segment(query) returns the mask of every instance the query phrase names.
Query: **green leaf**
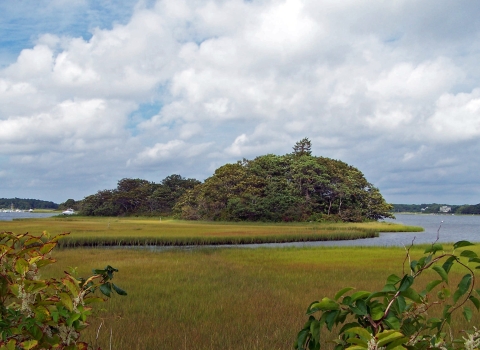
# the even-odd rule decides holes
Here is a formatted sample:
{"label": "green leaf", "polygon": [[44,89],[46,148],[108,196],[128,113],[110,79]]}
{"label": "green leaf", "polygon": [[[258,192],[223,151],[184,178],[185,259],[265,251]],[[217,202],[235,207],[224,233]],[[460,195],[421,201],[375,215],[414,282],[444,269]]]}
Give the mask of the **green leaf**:
{"label": "green leaf", "polygon": [[86,305],[97,302],[104,302],[105,300],[99,297],[89,297],[84,299],[84,302]]}
{"label": "green leaf", "polygon": [[417,303],[421,303],[422,301],[422,299],[418,293],[412,288],[408,288],[408,289],[400,293],[400,295],[404,296],[404,297],[412,300]]}
{"label": "green leaf", "polygon": [[381,319],[384,315],[384,310],[381,305],[382,304],[377,305],[377,306],[372,308],[370,314],[371,312],[372,319],[376,321]]}
{"label": "green leaf", "polygon": [[366,303],[363,299],[360,299],[356,301],[355,305],[358,311],[359,309],[360,311],[360,313],[355,313],[358,315],[367,315],[368,313],[368,312],[367,308]]}
{"label": "green leaf", "polygon": [[351,302],[353,302],[359,299],[365,299],[372,293],[365,291],[359,291],[351,295]]}
{"label": "green leaf", "polygon": [[336,319],[340,312],[339,310],[334,310],[336,311],[330,311],[326,313],[327,315],[325,321],[326,325],[328,330],[331,331],[334,323]]}
{"label": "green leaf", "polygon": [[348,287],[344,288],[339,291],[335,294],[334,299],[336,301],[342,296],[349,291],[355,289],[352,287]]}
{"label": "green leaf", "polygon": [[409,338],[407,337],[402,337],[390,343],[386,348],[386,350],[404,350],[405,348],[403,345],[407,343],[409,340]]}
{"label": "green leaf", "polygon": [[51,252],[56,245],[58,243],[52,242],[54,243],[47,243],[41,246],[39,250],[39,252],[43,255],[47,254],[47,253]]}
{"label": "green leaf", "polygon": [[470,242],[465,240],[461,240],[463,241],[459,241],[454,244],[454,249],[455,249],[462,247],[475,245]]}
{"label": "green leaf", "polygon": [[19,344],[23,346],[23,349],[28,350],[29,350],[35,347],[38,343],[38,341],[36,340],[29,340],[21,343]]}
{"label": "green leaf", "polygon": [[298,333],[297,338],[297,340],[296,345],[295,343],[297,349],[304,349],[303,345],[304,345],[306,341],[308,336],[310,333],[309,329],[303,329]]}
{"label": "green leaf", "polygon": [[352,322],[350,323],[344,324],[343,326],[338,333],[339,334],[341,334],[345,332],[354,327],[359,327],[360,325],[356,322]]}
{"label": "green leaf", "polygon": [[320,341],[320,332],[321,324],[319,321],[315,320],[310,324],[310,333],[315,341],[318,342]]}
{"label": "green leaf", "polygon": [[73,302],[70,296],[66,293],[60,293],[59,297],[60,297],[62,303],[71,313],[73,310]]}
{"label": "green leaf", "polygon": [[405,275],[401,281],[400,284],[398,291],[402,292],[406,290],[413,284],[414,280],[414,278],[413,277],[409,275]]}
{"label": "green leaf", "polygon": [[434,280],[430,282],[429,282],[426,287],[426,291],[427,293],[434,289],[438,284],[442,283],[442,280]]}
{"label": "green leaf", "polygon": [[444,267],[437,266],[433,266],[432,269],[438,273],[444,282],[445,281],[448,285],[448,277],[447,272],[442,268]]}
{"label": "green leaf", "polygon": [[114,284],[112,282],[112,286],[115,292],[120,295],[125,296],[127,295],[127,292],[122,289]]}
{"label": "green leaf", "polygon": [[33,325],[29,330],[35,340],[39,340],[43,337],[43,333],[39,326],[35,325]]}
{"label": "green leaf", "polygon": [[465,257],[472,258],[476,258],[479,256],[476,253],[470,250],[465,250],[460,253],[460,256]]}
{"label": "green leaf", "polygon": [[437,251],[442,250],[443,250],[443,246],[441,244],[437,243],[435,243],[424,251],[424,254],[429,253],[435,254]]}
{"label": "green leaf", "polygon": [[67,320],[67,322],[66,322],[69,327],[71,327],[73,323],[74,322],[80,318],[81,316],[81,314],[79,313],[73,313]]}
{"label": "green leaf", "polygon": [[450,312],[449,311],[452,306],[453,305],[446,304],[443,309],[443,310],[442,314],[443,318],[447,318],[450,314]]}
{"label": "green leaf", "polygon": [[414,273],[416,268],[417,267],[418,263],[416,260],[412,260],[414,261],[411,261],[410,266],[410,268]]}
{"label": "green leaf", "polygon": [[6,349],[9,350],[15,350],[16,348],[16,340],[14,339],[10,339],[10,340],[6,345]]}
{"label": "green leaf", "polygon": [[368,342],[362,339],[356,338],[349,338],[345,341],[350,344],[355,344],[355,346],[351,346],[346,349],[352,350],[355,349],[366,349],[368,346]]}
{"label": "green leaf", "polygon": [[67,288],[73,296],[77,296],[80,292],[80,288],[77,281],[72,278],[74,277],[68,276],[64,278],[63,277],[62,282]]}
{"label": "green leaf", "polygon": [[394,274],[391,274],[387,279],[387,284],[394,284],[394,285],[401,281],[401,278],[398,276]]}
{"label": "green leaf", "polygon": [[21,258],[18,258],[15,264],[15,269],[18,274],[23,275],[29,270],[29,265],[27,261],[25,259]]}
{"label": "green leaf", "polygon": [[399,330],[401,325],[400,319],[393,315],[393,313],[389,313],[389,314],[384,321],[387,326],[391,329],[394,329]]}
{"label": "green leaf", "polygon": [[466,322],[470,322],[470,321],[472,317],[473,313],[471,309],[469,307],[465,306],[463,310],[463,314],[465,318],[468,321]]}
{"label": "green leaf", "polygon": [[361,327],[352,327],[354,328],[350,328],[347,332],[349,333],[353,333],[357,335],[363,340],[367,342],[372,338],[372,334],[365,329]]}
{"label": "green leaf", "polygon": [[399,315],[400,314],[404,312],[406,308],[407,305],[404,297],[400,295],[399,295],[394,304],[398,310]]}
{"label": "green leaf", "polygon": [[49,310],[45,307],[41,305],[38,306],[32,310],[35,314],[35,320],[38,322],[42,322],[47,319],[50,315],[50,314]]}
{"label": "green leaf", "polygon": [[454,262],[457,261],[457,257],[455,256],[451,256],[446,260],[442,266],[442,267],[447,274],[448,274],[450,270],[453,265]]}
{"label": "green leaf", "polygon": [[450,296],[451,294],[450,289],[446,288],[443,288],[439,291],[438,291],[437,295],[439,299],[444,300]]}
{"label": "green leaf", "polygon": [[53,259],[44,258],[36,263],[38,269],[45,266],[57,262],[55,261],[57,260]]}
{"label": "green leaf", "polygon": [[111,295],[111,284],[112,283],[108,282],[107,283],[100,285],[100,290],[105,296],[110,297]]}
{"label": "green leaf", "polygon": [[465,294],[468,290],[470,286],[472,277],[470,274],[466,274],[462,279],[458,285],[457,289],[454,294],[453,297],[454,302],[457,302],[461,296]]}
{"label": "green leaf", "polygon": [[480,302],[477,298],[472,295],[469,298],[475,306],[478,312],[479,310],[480,312]]}
{"label": "green leaf", "polygon": [[377,334],[378,341],[377,343],[377,347],[385,346],[387,344],[391,342],[400,338],[404,338],[403,334],[397,331],[393,330],[388,330]]}
{"label": "green leaf", "polygon": [[364,350],[368,348],[368,345],[353,345],[355,346],[351,346],[345,349],[346,350]]}
{"label": "green leaf", "polygon": [[383,288],[381,292],[396,292],[397,290],[394,284],[386,284]]}

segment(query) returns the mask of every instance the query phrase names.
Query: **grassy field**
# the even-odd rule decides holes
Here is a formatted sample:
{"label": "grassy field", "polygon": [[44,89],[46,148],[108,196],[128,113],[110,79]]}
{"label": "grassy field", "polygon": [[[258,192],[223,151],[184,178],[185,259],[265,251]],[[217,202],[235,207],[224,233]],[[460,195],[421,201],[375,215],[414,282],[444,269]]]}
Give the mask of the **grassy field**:
{"label": "grassy field", "polygon": [[378,236],[378,232],[403,232],[422,231],[422,228],[389,223],[372,222],[368,223],[290,223],[286,224],[260,223],[233,223],[162,220],[158,218],[109,218],[87,217],[54,217],[50,218],[17,220],[1,222],[0,230],[21,233],[28,232],[33,233],[48,230],[52,235],[70,231],[71,235],[61,240],[60,245],[64,247],[95,246],[148,245],[201,245],[224,244],[268,243],[303,241],[319,241],[366,238]]}
{"label": "grassy field", "polygon": [[[146,249],[115,249],[99,248],[61,249],[54,251],[54,257],[58,259],[58,263],[49,267],[47,273],[52,276],[60,276],[65,267],[78,267],[79,275],[87,275],[92,268],[102,268],[109,264],[119,269],[114,282],[129,292],[127,297],[116,296],[102,306],[103,310],[97,311],[96,318],[84,334],[86,339],[106,349],[110,348],[111,336],[111,349],[291,349],[297,333],[307,319],[305,312],[309,303],[325,296],[333,297],[336,291],[347,286],[355,287],[359,290],[371,290],[382,287],[387,276],[392,273],[401,274],[405,253],[404,248],[342,248],[322,247],[318,248],[251,249],[223,248],[172,249],[160,252],[153,252]],[[465,325],[460,314],[453,321],[460,329]],[[424,250],[416,247],[411,250],[413,256],[421,254]],[[476,313],[472,324],[479,325],[480,319]],[[459,270],[451,273],[461,276]],[[98,326],[103,322],[97,337]],[[451,281],[453,287],[457,281]]]}

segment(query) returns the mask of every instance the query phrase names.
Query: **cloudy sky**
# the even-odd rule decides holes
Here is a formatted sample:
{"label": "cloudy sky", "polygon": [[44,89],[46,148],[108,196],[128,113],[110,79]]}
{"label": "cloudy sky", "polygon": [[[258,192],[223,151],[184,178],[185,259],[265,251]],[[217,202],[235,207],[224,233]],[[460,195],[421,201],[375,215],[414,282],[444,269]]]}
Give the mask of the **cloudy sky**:
{"label": "cloudy sky", "polygon": [[0,2],[0,187],[0,197],[38,198],[59,203],[69,198],[79,200],[100,190],[115,188],[118,180],[127,177],[158,182],[172,173],[203,180],[222,164],[269,153],[280,154],[290,153],[295,142],[308,136],[314,154],[339,159],[359,168],[369,181],[378,187],[389,203],[424,203],[475,204],[480,202],[479,176],[480,172],[480,2],[431,0],[360,1],[354,0],[175,0],[153,1],[123,0],[26,0]]}

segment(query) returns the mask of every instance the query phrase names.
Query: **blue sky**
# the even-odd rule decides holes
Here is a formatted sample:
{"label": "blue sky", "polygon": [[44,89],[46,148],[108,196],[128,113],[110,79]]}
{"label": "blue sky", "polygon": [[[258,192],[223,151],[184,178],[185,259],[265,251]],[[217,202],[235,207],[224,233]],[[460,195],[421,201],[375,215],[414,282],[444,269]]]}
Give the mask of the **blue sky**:
{"label": "blue sky", "polygon": [[223,164],[268,153],[283,154],[290,152],[295,142],[307,136],[312,141],[314,154],[339,159],[359,168],[391,203],[479,203],[480,99],[480,23],[477,19],[480,4],[469,1],[342,1],[274,0],[244,1],[236,0],[94,1],[70,0],[36,1],[0,2],[0,197],[36,198],[61,202],[69,198],[80,199],[99,190],[116,187],[117,181],[128,176],[158,182],[172,173],[203,180]]}

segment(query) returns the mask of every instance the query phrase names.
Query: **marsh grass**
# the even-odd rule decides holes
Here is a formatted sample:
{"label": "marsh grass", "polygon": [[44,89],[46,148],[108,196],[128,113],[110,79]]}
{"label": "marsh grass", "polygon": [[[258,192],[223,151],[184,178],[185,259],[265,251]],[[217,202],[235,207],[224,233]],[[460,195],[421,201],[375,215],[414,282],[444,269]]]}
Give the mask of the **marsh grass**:
{"label": "marsh grass", "polygon": [[[96,318],[84,334],[85,339],[94,342],[99,324],[104,321],[97,344],[105,349],[109,348],[110,329],[113,335],[112,349],[291,349],[294,339],[306,320],[305,311],[310,303],[325,296],[332,297],[340,289],[347,286],[370,291],[381,288],[390,273],[402,274],[402,265],[405,259],[404,248],[322,247],[318,248],[273,248],[246,249],[200,248],[188,251],[177,249],[160,252],[131,249],[62,249],[53,252],[59,262],[49,267],[48,273],[58,277],[67,266],[78,267],[79,275],[87,275],[92,268],[103,267],[109,264],[119,269],[114,282],[128,291],[128,297],[116,297],[102,305],[103,310],[95,311]],[[461,329],[465,324],[460,314],[452,321]],[[412,257],[421,255],[424,247],[414,247],[411,251]],[[465,272],[456,270],[451,273],[458,278]],[[476,313],[472,324],[478,324],[480,319]],[[331,339],[332,334],[324,334],[324,339]],[[454,278],[450,285],[457,285]]]}
{"label": "marsh grass", "polygon": [[243,223],[207,222],[168,220],[157,218],[110,218],[78,217],[58,217],[39,219],[16,220],[2,223],[1,231],[24,232],[42,232],[46,227],[51,234],[58,234],[64,232],[71,232],[69,236],[63,239],[59,243],[61,247],[104,246],[141,246],[150,245],[171,246],[263,243],[275,243],[313,241],[346,240],[376,237],[379,232],[401,232],[422,231],[422,228],[381,222],[353,223]]}

